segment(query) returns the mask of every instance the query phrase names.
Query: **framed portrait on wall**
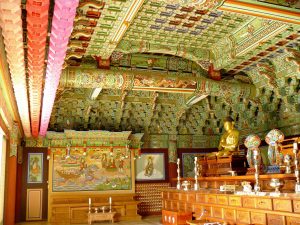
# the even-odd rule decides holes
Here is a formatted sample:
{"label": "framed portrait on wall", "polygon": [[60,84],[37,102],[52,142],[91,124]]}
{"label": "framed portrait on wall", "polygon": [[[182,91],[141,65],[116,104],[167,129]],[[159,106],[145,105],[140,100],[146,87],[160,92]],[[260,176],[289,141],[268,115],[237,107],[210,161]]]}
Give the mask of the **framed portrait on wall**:
{"label": "framed portrait on wall", "polygon": [[149,150],[142,150],[140,157],[140,158],[136,159],[135,162],[136,181],[139,182],[164,182],[168,181],[168,154],[167,149],[153,149]]}
{"label": "framed portrait on wall", "polygon": [[195,173],[194,172],[194,158],[198,156],[198,160],[200,160],[204,158],[208,153],[218,151],[217,149],[213,148],[209,149],[178,149],[177,151],[179,159],[180,157],[181,166],[180,164],[181,170],[181,177],[194,177]]}
{"label": "framed portrait on wall", "polygon": [[43,153],[28,153],[28,162],[27,179],[27,183],[43,183]]}
{"label": "framed portrait on wall", "polygon": [[182,153],[182,161],[181,159],[182,165],[182,177],[193,177],[195,176],[194,165],[195,167],[194,161],[195,157],[198,157],[198,161],[199,160],[205,157],[206,154],[204,153]]}

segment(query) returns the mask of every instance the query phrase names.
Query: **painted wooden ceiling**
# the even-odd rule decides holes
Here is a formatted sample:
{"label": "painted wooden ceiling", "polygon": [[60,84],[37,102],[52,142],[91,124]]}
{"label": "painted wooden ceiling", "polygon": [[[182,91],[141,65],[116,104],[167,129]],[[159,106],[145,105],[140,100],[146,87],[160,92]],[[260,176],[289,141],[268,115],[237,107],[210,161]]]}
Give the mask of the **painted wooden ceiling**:
{"label": "painted wooden ceiling", "polygon": [[[300,10],[299,1],[276,1],[218,0],[206,1],[172,0],[168,1],[156,0],[79,0],[76,5],[73,1],[51,1],[45,6],[38,0],[22,1],[22,21],[24,60],[30,103],[28,107],[31,122],[28,129],[28,117],[22,127],[27,126],[26,136],[30,136],[30,132],[36,137],[39,131],[42,136],[47,131],[61,131],[65,129],[122,131],[131,130],[135,133],[162,134],[187,134],[208,136],[219,136],[223,131],[223,119],[227,116],[233,117],[237,127],[243,134],[256,133],[263,133],[273,128],[285,129],[288,135],[294,132],[286,127],[300,127]],[[34,86],[33,71],[34,54],[40,53],[39,60],[44,61],[38,69],[43,76],[38,76],[40,83]],[[38,49],[33,49],[31,45],[41,34],[45,34],[44,43],[45,53]],[[38,13],[45,29],[43,33],[39,33],[35,30],[40,22],[29,20]],[[96,98],[90,98],[96,87],[103,89]],[[10,8],[0,0],[0,10]],[[30,94],[36,89],[40,89],[40,95]],[[64,16],[63,12],[68,12],[71,16]],[[55,78],[49,78],[54,70]],[[59,36],[64,31],[64,37]],[[55,80],[60,78],[60,84]],[[3,23],[1,28],[5,31]]]}

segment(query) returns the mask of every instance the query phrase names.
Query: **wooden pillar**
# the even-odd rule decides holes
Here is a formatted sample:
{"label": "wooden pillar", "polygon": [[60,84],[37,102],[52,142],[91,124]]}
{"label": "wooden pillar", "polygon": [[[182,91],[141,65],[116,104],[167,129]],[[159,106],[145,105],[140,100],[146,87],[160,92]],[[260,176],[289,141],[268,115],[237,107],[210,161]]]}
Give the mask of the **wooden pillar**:
{"label": "wooden pillar", "polygon": [[[16,186],[17,166],[17,157],[15,156],[9,157],[9,152],[10,151],[7,152],[6,181],[5,203],[4,208],[4,225],[14,225],[15,223],[15,208],[16,190]],[[9,150],[9,146],[9,144],[8,143],[7,148]]]}
{"label": "wooden pillar", "polygon": [[175,135],[169,135],[168,151],[169,159],[169,164],[168,168],[169,176],[169,181],[171,184],[171,186],[175,186],[176,185],[176,181],[172,180],[177,177],[177,156],[177,136]]}
{"label": "wooden pillar", "polygon": [[22,197],[22,164],[18,163],[17,166],[17,177],[16,186],[16,190],[19,190],[16,192],[15,215],[15,221],[16,223],[21,222],[21,216],[22,210],[21,206],[22,202],[21,196]]}

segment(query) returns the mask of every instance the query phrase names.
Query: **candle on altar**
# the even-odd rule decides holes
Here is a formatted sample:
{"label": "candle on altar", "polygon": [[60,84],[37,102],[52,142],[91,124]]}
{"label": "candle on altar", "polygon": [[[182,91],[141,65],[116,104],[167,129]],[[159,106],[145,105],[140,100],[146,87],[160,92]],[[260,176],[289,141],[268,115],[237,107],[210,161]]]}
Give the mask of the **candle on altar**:
{"label": "candle on altar", "polygon": [[293,149],[298,150],[298,144],[299,143],[295,142],[293,144]]}
{"label": "candle on altar", "polygon": [[89,205],[91,205],[91,198],[89,198]]}
{"label": "candle on altar", "polygon": [[181,163],[180,162],[180,158],[177,159],[177,164]]}
{"label": "candle on altar", "polygon": [[113,198],[109,197],[109,204],[112,204],[112,199]]}

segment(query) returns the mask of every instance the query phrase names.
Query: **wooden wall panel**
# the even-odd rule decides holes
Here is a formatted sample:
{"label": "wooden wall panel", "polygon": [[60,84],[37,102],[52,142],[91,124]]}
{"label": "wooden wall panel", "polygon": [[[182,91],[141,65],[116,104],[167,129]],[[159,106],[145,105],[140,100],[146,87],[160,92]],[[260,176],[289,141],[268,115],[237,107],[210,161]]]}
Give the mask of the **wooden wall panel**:
{"label": "wooden wall panel", "polygon": [[40,220],[42,219],[43,195],[43,189],[27,189],[27,193],[26,210],[26,220]]}
{"label": "wooden wall panel", "polygon": [[170,183],[139,183],[137,184],[136,185],[136,197],[138,201],[140,201],[138,213],[141,215],[161,214],[162,204],[161,189],[162,189],[170,187]]}

